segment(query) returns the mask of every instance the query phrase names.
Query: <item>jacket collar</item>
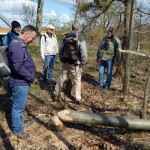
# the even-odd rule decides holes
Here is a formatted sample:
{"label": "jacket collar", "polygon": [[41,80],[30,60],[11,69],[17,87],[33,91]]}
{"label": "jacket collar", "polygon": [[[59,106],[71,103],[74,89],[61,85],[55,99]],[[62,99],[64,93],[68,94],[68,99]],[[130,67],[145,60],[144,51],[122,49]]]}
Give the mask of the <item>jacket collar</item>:
{"label": "jacket collar", "polygon": [[27,47],[27,44],[19,37],[21,36],[15,36],[14,40],[17,40],[19,44],[20,43],[22,46],[23,47],[25,47],[23,48]]}
{"label": "jacket collar", "polygon": [[48,37],[53,38],[51,37],[55,35],[53,34],[48,34],[46,31],[46,35],[45,33],[46,37]]}

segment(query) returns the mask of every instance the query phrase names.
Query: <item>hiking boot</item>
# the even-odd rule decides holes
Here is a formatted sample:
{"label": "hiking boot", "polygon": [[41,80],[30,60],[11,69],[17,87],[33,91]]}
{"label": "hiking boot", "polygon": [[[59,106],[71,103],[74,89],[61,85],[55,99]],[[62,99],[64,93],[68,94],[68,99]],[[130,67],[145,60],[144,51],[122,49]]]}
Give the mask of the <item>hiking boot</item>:
{"label": "hiking boot", "polygon": [[80,101],[79,99],[79,103],[81,104],[85,103],[85,101],[82,97]]}
{"label": "hiking boot", "polygon": [[53,100],[55,101],[59,101],[59,96],[54,96]]}
{"label": "hiking boot", "polygon": [[75,102],[78,104],[84,104],[86,102],[84,98],[83,97],[79,100],[75,99]]}
{"label": "hiking boot", "polygon": [[53,101],[59,101],[60,100],[62,96],[61,97],[61,92],[58,94],[55,90],[53,93]]}
{"label": "hiking boot", "polygon": [[56,84],[56,82],[53,78],[52,80],[49,80],[48,83],[54,85]]}
{"label": "hiking boot", "polygon": [[27,128],[33,124],[33,120],[25,120],[24,123],[24,128]]}
{"label": "hiking boot", "polygon": [[107,90],[111,89],[109,87],[104,85],[103,88],[103,89]]}
{"label": "hiking boot", "polygon": [[15,133],[15,135],[19,138],[23,140],[27,140],[29,137],[29,135],[24,132],[19,132],[21,133]]}

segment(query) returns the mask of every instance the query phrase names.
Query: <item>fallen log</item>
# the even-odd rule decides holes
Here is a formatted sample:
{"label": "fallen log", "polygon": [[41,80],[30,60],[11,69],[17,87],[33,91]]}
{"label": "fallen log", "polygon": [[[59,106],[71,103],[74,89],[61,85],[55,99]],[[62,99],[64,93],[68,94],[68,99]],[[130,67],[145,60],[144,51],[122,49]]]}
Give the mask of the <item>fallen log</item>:
{"label": "fallen log", "polygon": [[65,110],[58,112],[58,116],[62,121],[76,123],[86,124],[93,125],[100,125],[114,127],[124,128],[131,129],[146,130],[150,130],[150,120],[138,119],[134,119],[118,117],[115,117],[102,114],[97,114],[89,112],[82,112],[70,110]]}

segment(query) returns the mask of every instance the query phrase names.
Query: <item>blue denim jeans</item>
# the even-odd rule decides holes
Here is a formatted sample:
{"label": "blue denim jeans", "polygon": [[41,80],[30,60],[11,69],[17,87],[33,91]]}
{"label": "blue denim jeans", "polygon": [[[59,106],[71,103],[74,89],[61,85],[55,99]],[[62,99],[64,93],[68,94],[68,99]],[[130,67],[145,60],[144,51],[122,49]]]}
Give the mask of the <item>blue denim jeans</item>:
{"label": "blue denim jeans", "polygon": [[[109,88],[111,84],[112,78],[112,74],[114,63],[114,59],[109,61],[105,61],[101,60],[100,62],[99,73],[99,85],[102,87]],[[107,76],[105,84],[104,82],[104,77],[105,69],[107,69]]]}
{"label": "blue denim jeans", "polygon": [[[49,56],[45,56],[45,60],[42,72],[43,78],[43,82],[47,82],[47,78],[50,82],[53,78],[53,73],[56,57],[56,55],[47,55]],[[48,79],[47,76],[47,71],[49,71],[48,74]]]}
{"label": "blue denim jeans", "polygon": [[27,98],[28,94],[29,86],[22,86],[10,85],[10,87],[12,90],[12,108],[11,112],[12,126],[12,131],[14,134],[19,133],[23,131],[24,117],[24,110],[27,102]]}

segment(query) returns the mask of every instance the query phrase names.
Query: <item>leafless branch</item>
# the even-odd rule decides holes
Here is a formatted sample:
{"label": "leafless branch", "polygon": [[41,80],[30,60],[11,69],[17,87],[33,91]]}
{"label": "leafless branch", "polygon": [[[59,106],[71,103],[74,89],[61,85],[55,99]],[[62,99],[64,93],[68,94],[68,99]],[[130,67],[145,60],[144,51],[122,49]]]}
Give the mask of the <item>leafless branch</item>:
{"label": "leafless branch", "polygon": [[118,26],[116,29],[117,31],[119,29],[121,22],[121,16],[123,13],[124,12],[120,13],[119,17],[119,21]]}
{"label": "leafless branch", "polygon": [[89,24],[87,24],[87,25],[83,27],[83,31],[87,26],[91,25],[91,24],[93,21],[94,20],[106,12],[109,7],[115,0],[112,0],[102,12],[92,17],[90,21],[89,20]]}
{"label": "leafless branch", "polygon": [[145,34],[146,33],[150,33],[150,31],[145,31],[141,32],[137,31],[133,31],[136,33]]}
{"label": "leafless branch", "polygon": [[150,13],[142,11],[141,9],[137,8],[137,12],[138,11],[141,13],[148,15],[150,15]]}

